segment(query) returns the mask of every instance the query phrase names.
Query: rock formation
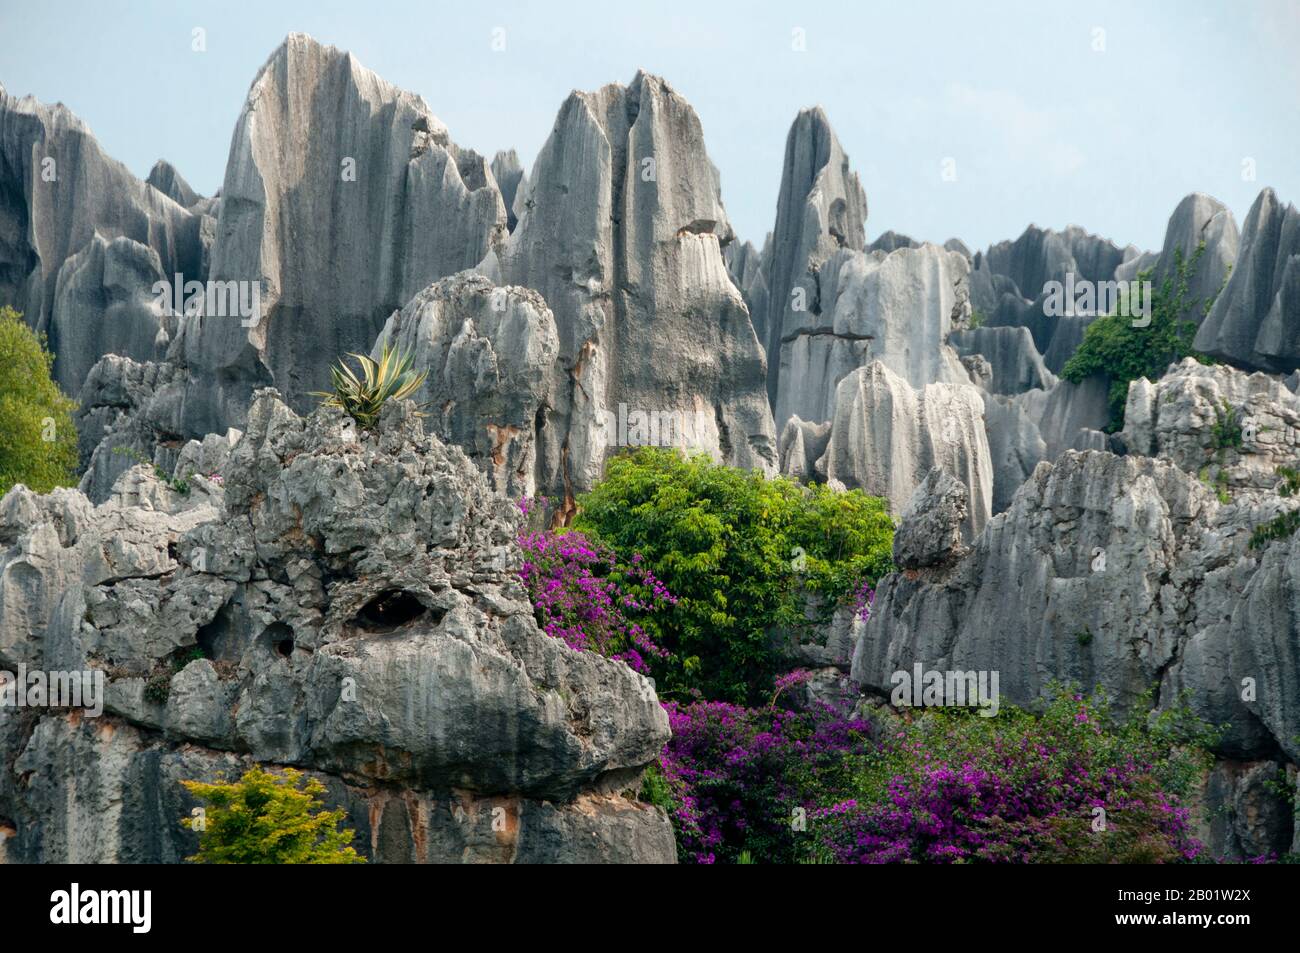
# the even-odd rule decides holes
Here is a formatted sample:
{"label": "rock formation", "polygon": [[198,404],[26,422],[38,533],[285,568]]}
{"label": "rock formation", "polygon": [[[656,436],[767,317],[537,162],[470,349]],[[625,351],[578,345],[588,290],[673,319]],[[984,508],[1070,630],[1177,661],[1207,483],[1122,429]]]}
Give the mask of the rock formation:
{"label": "rock formation", "polygon": [[1213,300],[1227,280],[1238,255],[1239,243],[1238,229],[1230,210],[1216,199],[1202,193],[1194,193],[1184,198],[1175,209],[1169,220],[1161,253],[1153,268],[1152,281],[1155,288],[1160,288],[1168,281],[1175,279],[1179,260],[1184,261],[1191,270],[1185,295],[1188,306],[1180,316],[1184,320],[1201,321],[1205,314],[1204,305]]}
{"label": "rock formation", "polygon": [[520,211],[514,206],[518,198],[527,193],[527,177],[515,149],[499,152],[494,156],[490,168],[500,190],[507,213],[507,223],[509,230],[513,231],[517,223]]}
{"label": "rock formation", "polygon": [[816,310],[803,313],[804,324],[789,330],[779,349],[783,382],[778,387],[775,408],[775,423],[782,428],[791,415],[818,422],[832,418],[837,384],[850,372],[876,359],[917,389],[929,383],[969,384],[970,378],[953,349],[946,346],[949,333],[967,319],[966,260],[959,255],[930,244],[891,252],[867,254],[846,249],[836,251],[820,265],[816,275],[818,294]]}
{"label": "rock formation", "polygon": [[46,332],[56,359],[54,377],[66,393],[77,393],[90,367],[105,353],[122,353],[142,361],[155,357],[163,318],[151,308],[154,281],[181,271],[202,280],[205,259],[203,217],[188,212],[169,197],[134,177],[122,164],[104,155],[88,127],[62,105],[46,106],[30,98],[11,97],[0,86],[0,304],[15,307],[35,329]]}
{"label": "rock formation", "polygon": [[768,274],[767,355],[767,387],[772,406],[778,405],[782,344],[815,320],[821,309],[817,273],[823,263],[839,248],[861,251],[865,245],[866,196],[821,107],[800,111],[788,134],[773,237],[771,269]]}
{"label": "rock formation", "polygon": [[762,384],[764,358],[743,299],[726,268],[721,250],[735,238],[720,199],[718,173],[705,152],[701,127],[693,109],[662,79],[640,72],[629,86],[609,85],[594,93],[576,92],[567,99],[535,164],[517,228],[478,268],[499,284],[526,286],[539,292],[554,316],[559,342],[557,381],[543,419],[540,453],[549,468],[542,485],[572,508],[573,493],[590,487],[600,474],[607,449],[605,419],[628,411],[669,416],[675,423],[672,444],[703,450],[730,464],[770,471],[776,467],[776,438]]}
{"label": "rock formation", "polygon": [[[1154,385],[1140,380],[1131,387],[1127,429],[1121,437],[1132,455],[1067,451],[1053,464],[1040,463],[1005,512],[993,517],[965,555],[932,561],[907,556],[913,571],[890,576],[878,588],[872,619],[860,631],[852,668],[854,680],[875,691],[886,691],[891,673],[921,661],[928,667],[998,671],[1004,700],[1024,706],[1047,694],[1051,680],[1101,686],[1121,711],[1141,708],[1148,688],[1163,708],[1186,701],[1211,724],[1230,724],[1216,746],[1220,756],[1246,765],[1232,770],[1222,764],[1210,781],[1210,798],[1217,803],[1246,799],[1244,774],[1284,772],[1300,758],[1300,665],[1293,634],[1300,629],[1295,588],[1300,545],[1295,537],[1252,550],[1247,544],[1252,528],[1297,504],[1277,495],[1275,465],[1292,457],[1300,410],[1295,395],[1275,379],[1187,361]],[[1261,820],[1238,827],[1219,825],[1211,832],[1216,849],[1237,857],[1288,849],[1292,825]],[[935,536],[945,495],[931,490],[910,507],[899,536],[907,553],[945,549],[906,542]],[[1221,437],[1226,409],[1249,424],[1241,442]]]}
{"label": "rock formation", "polygon": [[493,487],[514,498],[534,495],[557,464],[537,457],[544,448],[544,420],[551,401],[558,341],[554,318],[539,293],[520,287],[498,288],[485,278],[469,273],[446,278],[424,290],[388,321],[372,355],[376,360],[386,343],[413,357],[414,366],[429,373],[415,399],[427,409],[426,426],[446,442],[459,445],[488,475]]}
{"label": "rock formation", "polygon": [[822,469],[827,479],[891,500],[894,512],[900,513],[931,468],[942,467],[969,488],[969,511],[962,528],[968,540],[978,534],[991,514],[993,476],[979,393],[973,386],[936,383],[917,390],[878,360],[844,378],[837,388],[834,417]]}
{"label": "rock formation", "polygon": [[193,805],[177,781],[236,771],[253,761],[301,767],[326,781],[330,802],[348,809],[362,852],[375,861],[663,861],[674,859],[672,832],[662,812],[621,797],[668,738],[667,720],[650,683],[621,663],[574,651],[539,631],[517,577],[516,508],[486,487],[464,454],[425,434],[411,403],[389,405],[375,433],[358,432],[349,419],[328,409],[300,419],[271,391],[262,391],[251,407],[248,427],[215,480],[195,478],[183,496],[140,467],[121,475],[108,502],[95,507],[78,491],[61,490],[42,498],[16,486],[0,503],[0,666],[102,671],[106,679],[104,713],[0,707],[0,814],[16,822],[4,855],[18,861],[175,862],[194,850],[195,839],[177,823]]}
{"label": "rock formation", "polygon": [[1292,203],[1283,206],[1272,189],[1264,189],[1251,207],[1242,229],[1239,257],[1226,284],[1197,333],[1194,348],[1246,368],[1288,373],[1300,367],[1300,214]]}
{"label": "rock formation", "polygon": [[[255,77],[235,129],[222,191],[204,198],[165,160],[142,182],[101,152],[89,130],[66,109],[0,93],[0,297],[50,338],[58,384],[79,398],[80,488],[38,496],[19,486],[0,499],[0,666],[100,671],[108,682],[104,713],[0,708],[0,861],[178,862],[196,843],[176,822],[194,805],[178,782],[263,763],[298,766],[321,780],[372,861],[673,861],[668,818],[628,796],[668,735],[652,684],[626,667],[544,636],[517,581],[517,497],[547,495],[564,521],[620,445],[651,443],[703,451],[726,464],[880,494],[898,517],[894,573],[880,583],[870,622],[841,606],[820,644],[793,647],[817,673],[803,691],[809,700],[841,694],[846,669],[869,696],[886,694],[892,672],[912,666],[998,671],[1006,702],[1033,706],[1054,679],[1101,686],[1121,713],[1187,703],[1223,731],[1202,794],[1212,850],[1234,859],[1287,849],[1297,824],[1272,791],[1300,762],[1300,535],[1250,546],[1254,529],[1300,504],[1279,491],[1279,466],[1295,466],[1300,420],[1300,213],[1265,188],[1240,231],[1223,203],[1195,192],[1173,210],[1160,251],[1124,247],[1078,228],[1038,229],[974,254],[957,238],[938,247],[889,230],[866,244],[867,198],[821,108],[802,110],[789,130],[774,227],[761,248],[735,239],[696,111],[664,80],[650,74],[567,97],[529,175],[512,149],[486,159],[457,145],[422,98],[389,85],[344,52],[291,34]],[[1183,318],[1200,322],[1194,346],[1229,365],[1182,364],[1130,387],[1123,432],[1108,435],[1108,382],[1058,379],[1095,315],[1047,313],[1047,283],[1174,278],[1179,259],[1196,261]],[[315,403],[333,361],[393,345],[428,374],[414,402],[390,405],[374,433]],[[155,290],[180,278],[203,293],[171,309]]]}
{"label": "rock formation", "polygon": [[166,195],[183,208],[191,209],[203,201],[203,197],[196,193],[175,167],[165,160],[157,160],[145,182]]}
{"label": "rock formation", "polygon": [[247,300],[258,290],[258,314],[186,315],[168,358],[186,368],[188,381],[175,431],[194,438],[241,422],[254,388],[274,384],[299,411],[313,403],[308,393],[328,387],[328,367],[345,352],[368,351],[387,318],[433,280],[475,265],[506,230],[505,206],[485,159],[456,145],[422,98],[389,85],[345,52],[294,33],[273,53],[252,84],[232,138],[209,277],[213,285],[233,282]]}

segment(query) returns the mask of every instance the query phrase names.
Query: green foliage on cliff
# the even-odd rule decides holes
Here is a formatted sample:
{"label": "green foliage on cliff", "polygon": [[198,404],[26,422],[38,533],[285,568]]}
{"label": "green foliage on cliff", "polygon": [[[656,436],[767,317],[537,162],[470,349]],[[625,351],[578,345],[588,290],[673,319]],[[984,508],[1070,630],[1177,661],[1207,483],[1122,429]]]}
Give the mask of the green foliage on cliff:
{"label": "green foliage on cliff", "polygon": [[324,784],[291,768],[275,774],[254,766],[235,783],[187,781],[180,782],[194,797],[207,802],[203,815],[181,819],[182,825],[199,833],[199,851],[187,859],[195,863],[218,864],[353,864],[366,862],[350,844],[355,832],[338,827],[347,815],[343,810],[323,811]]}
{"label": "green foliage on cliff", "polygon": [[77,405],[59,390],[51,377],[54,358],[45,345],[45,340],[24,323],[19,313],[8,307],[0,307],[0,496],[20,482],[39,494],[76,483],[78,458],[77,436],[71,415]]}
{"label": "green foliage on cliff", "polygon": [[[1116,314],[1100,317],[1087,327],[1083,340],[1062,370],[1061,377],[1076,384],[1092,376],[1101,376],[1109,382],[1110,419],[1106,429],[1112,432],[1122,429],[1129,384],[1142,376],[1153,381],[1162,376],[1170,365],[1191,356],[1204,363],[1212,363],[1209,358],[1194,351],[1192,345],[1198,327],[1197,322],[1181,318],[1184,313],[1198,306],[1206,314],[1215,297],[1202,302],[1191,300],[1188,295],[1189,282],[1206,247],[1203,242],[1188,260],[1177,250],[1175,271],[1157,288],[1152,289],[1150,320],[1128,316],[1135,308],[1121,306]],[[1149,281],[1152,273],[1148,269],[1137,276],[1137,282]]]}
{"label": "green foliage on cliff", "polygon": [[850,602],[892,568],[893,523],[885,501],[857,491],[842,492],[716,464],[703,455],[686,457],[674,450],[646,447],[611,459],[604,481],[579,500],[580,510],[574,527],[609,545],[625,560],[639,558],[678,601],[643,624],[655,642],[670,653],[670,658],[651,663],[662,697],[686,697],[699,693],[711,699],[757,704],[784,661],[776,630],[800,630],[826,621],[836,605]]}

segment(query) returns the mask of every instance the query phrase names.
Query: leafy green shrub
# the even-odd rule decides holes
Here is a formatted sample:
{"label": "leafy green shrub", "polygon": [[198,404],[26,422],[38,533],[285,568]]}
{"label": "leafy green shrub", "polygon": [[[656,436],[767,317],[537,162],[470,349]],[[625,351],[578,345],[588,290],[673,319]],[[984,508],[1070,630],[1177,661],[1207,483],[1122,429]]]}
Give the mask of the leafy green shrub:
{"label": "leafy green shrub", "polygon": [[892,569],[893,524],[885,502],[858,491],[840,492],[715,464],[702,455],[686,457],[673,450],[645,447],[610,459],[604,481],[581,499],[575,527],[610,546],[625,562],[637,557],[677,600],[641,623],[650,639],[669,654],[649,661],[661,694],[757,703],[783,666],[784,650],[773,633],[809,631],[825,622],[837,604],[850,604],[860,589]]}
{"label": "leafy green shrub", "polygon": [[1216,451],[1225,451],[1231,449],[1241,451],[1244,447],[1244,432],[1242,427],[1240,410],[1234,407],[1225,398],[1220,407],[1215,408],[1216,419],[1212,427],[1211,448]]}
{"label": "leafy green shrub", "polygon": [[[1117,314],[1100,317],[1089,325],[1078,348],[1062,369],[1062,378],[1077,384],[1091,376],[1100,376],[1110,381],[1109,396],[1110,420],[1106,429],[1112,432],[1122,429],[1129,384],[1142,376],[1153,381],[1162,376],[1170,364],[1191,356],[1203,363],[1212,363],[1211,359],[1193,350],[1192,345],[1198,323],[1180,316],[1197,305],[1207,314],[1215,296],[1203,302],[1188,300],[1188,284],[1206,247],[1202,241],[1189,261],[1177,250],[1175,271],[1158,288],[1153,288],[1150,322],[1146,327],[1134,327],[1132,318]],[[1152,271],[1148,270],[1137,275],[1138,282],[1150,280]]]}
{"label": "leafy green shrub", "polygon": [[1275,473],[1282,478],[1282,482],[1278,489],[1279,494],[1286,499],[1300,494],[1300,472],[1293,468],[1285,466],[1277,466]]}
{"label": "leafy green shrub", "polygon": [[38,493],[48,492],[56,487],[74,485],[77,481],[78,452],[76,431],[71,416],[77,405],[59,390],[51,377],[54,358],[47,348],[44,336],[33,331],[23,322],[19,313],[6,306],[0,309],[0,497],[19,482]]}
{"label": "leafy green shrub", "polygon": [[312,396],[321,397],[323,405],[340,408],[347,413],[363,428],[373,429],[378,420],[383,407],[389,400],[408,398],[420,388],[427,376],[427,371],[416,372],[412,369],[413,355],[391,349],[387,343],[383,347],[380,360],[376,362],[367,356],[353,353],[349,355],[357,360],[363,374],[360,378],[342,362],[331,368],[332,392],[312,392]]}
{"label": "leafy green shrub", "polygon": [[350,844],[355,832],[338,826],[346,817],[345,810],[323,811],[324,784],[291,768],[275,774],[254,766],[235,783],[183,780],[182,785],[198,799],[208,802],[201,825],[197,817],[182,818],[182,825],[200,834],[199,852],[186,859],[195,863],[222,864],[353,864],[366,862]]}
{"label": "leafy green shrub", "polygon": [[[1300,510],[1292,510],[1283,513],[1254,528],[1248,544],[1250,549],[1261,549],[1274,540],[1288,539],[1300,526]],[[1278,494],[1286,499],[1300,494],[1300,471],[1286,466],[1278,466],[1274,472],[1283,479],[1278,488]]]}

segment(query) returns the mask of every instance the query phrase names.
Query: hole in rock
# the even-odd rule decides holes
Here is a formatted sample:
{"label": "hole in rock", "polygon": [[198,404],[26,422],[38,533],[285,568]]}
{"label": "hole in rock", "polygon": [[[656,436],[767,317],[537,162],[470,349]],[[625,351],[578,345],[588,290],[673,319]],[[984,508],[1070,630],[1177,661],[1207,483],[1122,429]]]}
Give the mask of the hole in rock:
{"label": "hole in rock", "polygon": [[278,657],[287,659],[292,656],[295,645],[293,630],[287,624],[280,622],[276,622],[267,627],[262,636],[263,643]]}
{"label": "hole in rock", "polygon": [[364,605],[358,613],[355,621],[366,629],[382,631],[393,629],[430,614],[430,610],[413,594],[405,590],[397,589],[389,589],[380,592]]}

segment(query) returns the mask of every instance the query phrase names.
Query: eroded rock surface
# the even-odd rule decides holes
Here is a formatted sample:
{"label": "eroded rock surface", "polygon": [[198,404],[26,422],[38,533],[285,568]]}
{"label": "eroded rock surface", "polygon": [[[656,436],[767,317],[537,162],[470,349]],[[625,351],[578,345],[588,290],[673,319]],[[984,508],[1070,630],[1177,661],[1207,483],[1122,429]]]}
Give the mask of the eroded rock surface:
{"label": "eroded rock surface", "polygon": [[15,822],[6,850],[9,860],[174,861],[193,851],[193,837],[176,823],[192,804],[176,782],[258,762],[302,767],[325,778],[334,803],[348,807],[361,833],[359,848],[377,860],[674,860],[672,832],[663,813],[623,797],[668,738],[667,720],[650,683],[622,664],[575,651],[540,632],[517,577],[516,507],[489,489],[466,456],[425,433],[411,403],[390,404],[376,433],[358,432],[349,419],[327,409],[300,419],[271,391],[262,392],[251,407],[249,426],[214,479],[197,478],[180,494],[140,466],[120,476],[110,500],[96,507],[76,490],[37,496],[17,486],[0,503],[0,668],[99,669],[107,678],[105,714],[0,708],[0,814]]}
{"label": "eroded rock surface", "polygon": [[533,169],[516,229],[478,268],[500,285],[522,285],[538,291],[553,313],[559,341],[557,376],[540,451],[549,468],[541,485],[571,507],[573,495],[596,482],[608,451],[606,415],[638,412],[669,416],[675,435],[662,443],[706,451],[725,463],[767,471],[776,469],[776,436],[763,387],[764,357],[743,298],[726,267],[721,250],[735,239],[721,201],[718,174],[706,153],[699,119],[687,102],[662,79],[642,72],[627,86],[613,83],[595,92],[576,92],[567,99]]}

